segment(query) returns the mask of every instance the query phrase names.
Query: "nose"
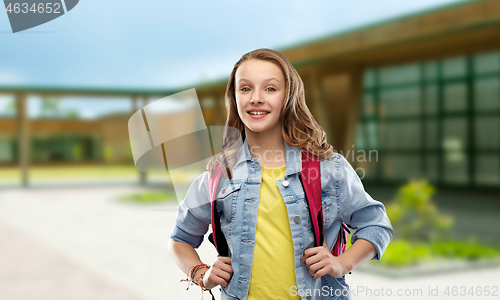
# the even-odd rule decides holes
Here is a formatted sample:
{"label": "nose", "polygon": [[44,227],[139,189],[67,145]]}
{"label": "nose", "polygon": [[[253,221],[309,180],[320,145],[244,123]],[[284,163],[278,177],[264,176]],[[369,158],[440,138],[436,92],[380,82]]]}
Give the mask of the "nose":
{"label": "nose", "polygon": [[256,90],[253,94],[250,102],[253,104],[260,104],[264,102],[263,98],[262,97],[262,93],[261,95],[260,91]]}

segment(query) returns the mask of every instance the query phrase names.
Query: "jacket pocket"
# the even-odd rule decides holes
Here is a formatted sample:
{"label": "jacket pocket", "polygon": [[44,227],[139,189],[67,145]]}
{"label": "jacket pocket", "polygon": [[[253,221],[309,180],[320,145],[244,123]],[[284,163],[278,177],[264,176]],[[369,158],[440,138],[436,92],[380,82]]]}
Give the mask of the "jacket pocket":
{"label": "jacket pocket", "polygon": [[216,200],[217,202],[216,207],[218,212],[222,212],[221,217],[221,225],[232,222],[235,213],[236,205],[236,201],[239,193],[241,189],[242,183],[240,182],[228,182],[221,187],[217,196]]}

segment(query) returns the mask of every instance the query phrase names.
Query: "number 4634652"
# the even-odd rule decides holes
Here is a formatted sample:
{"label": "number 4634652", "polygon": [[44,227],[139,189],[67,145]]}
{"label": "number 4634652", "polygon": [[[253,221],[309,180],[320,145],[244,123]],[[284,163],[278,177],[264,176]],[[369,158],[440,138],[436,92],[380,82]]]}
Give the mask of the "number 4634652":
{"label": "number 4634652", "polygon": [[59,3],[39,3],[37,6],[34,2],[30,7],[28,3],[9,3],[7,7],[6,6],[6,10],[9,14],[12,13],[52,13],[57,14],[61,13],[61,4]]}

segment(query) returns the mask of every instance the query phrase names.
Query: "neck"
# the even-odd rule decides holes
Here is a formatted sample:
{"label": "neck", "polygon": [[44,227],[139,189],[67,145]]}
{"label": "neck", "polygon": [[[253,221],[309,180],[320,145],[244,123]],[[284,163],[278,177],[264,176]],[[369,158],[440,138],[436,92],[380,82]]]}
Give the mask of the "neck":
{"label": "neck", "polygon": [[253,132],[245,128],[245,134],[248,146],[252,157],[258,158],[262,165],[266,167],[279,167],[286,164],[286,157],[283,137],[281,132],[281,128],[277,127],[273,132],[261,132],[259,133]]}

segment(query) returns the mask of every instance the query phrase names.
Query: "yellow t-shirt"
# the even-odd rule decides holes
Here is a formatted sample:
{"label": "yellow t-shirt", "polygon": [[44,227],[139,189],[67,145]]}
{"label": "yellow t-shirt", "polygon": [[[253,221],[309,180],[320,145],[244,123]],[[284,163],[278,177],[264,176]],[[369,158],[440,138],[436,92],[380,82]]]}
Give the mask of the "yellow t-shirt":
{"label": "yellow t-shirt", "polygon": [[286,165],[278,168],[272,168],[262,167],[262,178],[259,201],[254,253],[249,290],[247,300],[276,299],[300,299],[300,296],[291,296],[291,287],[296,285],[296,279],[294,269],[294,252],[290,226],[288,218],[287,209],[277,186],[276,180],[283,179],[285,173]]}

